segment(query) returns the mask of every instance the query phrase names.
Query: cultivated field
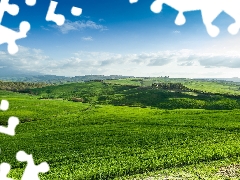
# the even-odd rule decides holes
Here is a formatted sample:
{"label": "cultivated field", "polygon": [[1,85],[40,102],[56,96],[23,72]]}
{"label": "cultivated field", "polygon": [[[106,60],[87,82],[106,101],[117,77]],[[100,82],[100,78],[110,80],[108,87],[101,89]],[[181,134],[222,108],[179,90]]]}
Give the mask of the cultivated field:
{"label": "cultivated field", "polygon": [[[26,164],[18,162],[13,158],[20,149],[33,154],[36,164],[47,160],[50,166],[50,172],[41,175],[41,179],[60,179],[67,180],[90,179],[162,179],[166,177],[174,179],[180,178],[185,179],[236,179],[240,177],[239,170],[240,156],[240,116],[238,96],[230,96],[230,91],[224,91],[222,95],[214,94],[217,88],[213,88],[205,93],[196,92],[192,95],[184,90],[178,89],[162,89],[136,84],[132,84],[140,81],[125,80],[126,82],[121,81],[120,85],[114,81],[77,83],[57,86],[50,86],[39,88],[27,88],[25,94],[1,90],[0,93],[1,99],[7,99],[10,103],[10,109],[5,112],[0,112],[0,123],[6,125],[8,117],[13,116],[19,117],[21,124],[17,127],[15,136],[11,137],[1,134],[0,138],[1,150],[1,162],[8,162],[13,166],[9,177],[19,180]],[[234,91],[239,92],[234,86],[228,84]],[[196,89],[200,86],[199,82],[195,82]],[[207,87],[208,82],[202,84]]]}

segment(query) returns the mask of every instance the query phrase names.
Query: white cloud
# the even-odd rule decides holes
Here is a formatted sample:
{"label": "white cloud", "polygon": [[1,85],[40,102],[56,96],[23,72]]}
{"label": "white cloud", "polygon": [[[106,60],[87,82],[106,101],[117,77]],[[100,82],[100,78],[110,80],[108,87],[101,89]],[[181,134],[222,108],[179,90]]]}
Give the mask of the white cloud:
{"label": "white cloud", "polygon": [[47,63],[50,63],[51,59],[47,56],[43,54],[43,52],[39,49],[31,49],[26,47],[20,46],[19,47],[19,51],[18,53],[14,55],[10,55],[6,52],[2,51],[0,53],[0,66],[4,67],[4,71],[0,71],[0,75],[4,75],[4,73],[9,74],[14,74],[19,73],[26,74],[34,72],[38,72],[38,73],[42,72],[45,67]]}
{"label": "white cloud", "polygon": [[84,21],[85,20],[79,21],[77,21],[73,22],[69,20],[66,20],[64,24],[65,25],[59,26],[55,25],[51,27],[53,27],[59,30],[61,33],[66,34],[70,31],[74,31],[88,29],[93,29],[102,31],[107,30],[108,30],[107,27],[100,24],[98,24],[90,20]]}
{"label": "white cloud", "polygon": [[240,53],[231,51],[232,52],[226,52],[222,53],[220,52],[210,53],[200,52],[188,51],[183,54],[179,54],[178,63],[179,65],[190,64],[188,63],[194,64],[198,64],[204,67],[209,68],[218,68],[222,67],[231,68],[240,68]]}
{"label": "white cloud", "polygon": [[177,30],[173,31],[174,34],[180,34],[181,32]]}
{"label": "white cloud", "polygon": [[188,77],[192,78],[209,77],[230,77],[239,76],[240,62],[240,53],[235,52],[220,54],[222,53],[210,53],[196,52],[186,49],[178,51],[163,51],[147,53],[131,54],[121,54],[105,52],[89,52],[81,51],[74,53],[71,57],[63,59],[53,59],[43,53],[45,52],[38,49],[31,49],[24,47],[20,47],[19,53],[15,55],[8,55],[7,53],[0,51],[0,67],[8,68],[12,70],[16,70],[25,72],[32,71],[36,71],[40,73],[70,76],[73,76],[89,74],[102,74],[106,75],[115,74],[141,76],[163,76],[168,75],[171,77]]}
{"label": "white cloud", "polygon": [[82,40],[87,41],[93,41],[93,38],[90,36],[86,37],[82,37]]}
{"label": "white cloud", "polygon": [[47,31],[51,30],[50,29],[43,26],[41,26],[42,29]]}

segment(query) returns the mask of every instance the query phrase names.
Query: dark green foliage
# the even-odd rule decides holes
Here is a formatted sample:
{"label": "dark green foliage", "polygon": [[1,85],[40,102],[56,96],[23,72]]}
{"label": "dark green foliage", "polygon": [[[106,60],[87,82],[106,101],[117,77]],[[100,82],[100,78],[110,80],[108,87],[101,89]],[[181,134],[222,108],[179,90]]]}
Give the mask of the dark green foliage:
{"label": "dark green foliage", "polygon": [[[81,102],[95,104],[110,104],[118,106],[145,107],[155,107],[165,109],[209,109],[224,110],[235,109],[240,108],[239,101],[235,100],[239,98],[237,96],[232,97],[229,95],[225,95],[210,93],[203,93],[197,90],[192,90],[186,87],[180,83],[159,83],[157,88],[155,83],[155,85],[146,87],[142,87],[134,85],[122,85],[103,82],[87,82],[83,83],[77,83],[67,84],[55,86],[49,86],[41,88],[37,88],[29,90],[29,93],[33,95],[38,95],[40,99],[63,99],[72,101],[77,102]],[[193,92],[195,93],[195,95],[189,94]],[[137,78],[134,82],[138,81]]]}
{"label": "dark green foliage", "polygon": [[196,99],[184,98],[173,98],[169,99],[169,100],[165,102],[160,104],[159,107],[159,108],[168,109],[176,109],[180,108],[185,109],[202,109],[206,108],[206,104],[208,104],[208,102],[206,101]]}
{"label": "dark green foliage", "polygon": [[227,110],[235,109],[239,108],[239,104],[236,100],[228,99],[224,99],[220,100],[207,103],[205,108],[208,109],[212,109]]}
{"label": "dark green foliage", "polygon": [[29,89],[38,88],[44,87],[49,85],[50,84],[42,83],[37,83],[21,82],[6,82],[0,81],[0,90],[5,90],[19,92],[26,93],[32,91]]}

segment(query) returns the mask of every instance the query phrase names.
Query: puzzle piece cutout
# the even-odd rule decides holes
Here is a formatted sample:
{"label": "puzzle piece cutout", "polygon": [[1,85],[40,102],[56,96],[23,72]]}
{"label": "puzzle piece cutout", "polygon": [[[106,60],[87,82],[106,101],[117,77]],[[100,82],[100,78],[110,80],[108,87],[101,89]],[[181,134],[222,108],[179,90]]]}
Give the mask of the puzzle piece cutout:
{"label": "puzzle piece cutout", "polygon": [[[182,13],[192,11],[201,10],[202,18],[207,31],[210,36],[214,37],[218,36],[218,35],[220,31],[218,27],[212,24],[216,17],[220,15],[221,12],[225,12],[235,20],[235,23],[231,24],[228,28],[228,32],[233,35],[237,34],[239,32],[240,26],[240,12],[238,8],[240,7],[240,1],[238,0],[220,0],[216,1],[202,0],[155,0],[152,4],[150,8],[154,13],[160,13],[162,9],[162,5],[165,4],[173,8],[178,11],[178,14],[175,20],[175,24],[177,25],[181,25],[185,24],[186,20],[184,14]],[[138,0],[129,0],[130,3],[134,3],[138,2]]]}
{"label": "puzzle piece cutout", "polygon": [[53,21],[59,26],[63,25],[65,21],[65,19],[64,15],[59,14],[55,14],[55,10],[57,6],[58,2],[55,1],[51,1],[50,4],[46,17],[46,21]]}
{"label": "puzzle piece cutout", "polygon": [[[8,51],[10,54],[14,54],[18,52],[18,47],[16,43],[16,40],[20,39],[25,38],[27,37],[27,33],[30,29],[30,25],[27,21],[22,21],[20,24],[19,28],[19,32],[14,31],[0,24],[0,40],[0,44],[7,43],[8,45]],[[51,0],[50,3],[46,18],[47,21],[52,21],[56,23],[59,26],[63,25],[65,21],[65,19],[64,15],[60,14],[55,14],[55,10],[57,6],[58,2],[54,1]],[[1,0],[0,3],[0,23],[2,22],[2,19],[5,12],[9,13],[9,14],[14,16],[18,14],[19,12],[19,7],[15,4],[9,4],[9,0]],[[77,7],[73,6],[71,10],[72,15],[76,16],[80,16],[82,13],[82,9]],[[33,6],[36,4],[36,0],[25,0],[25,3],[29,6]]]}
{"label": "puzzle piece cutout", "polygon": [[131,4],[134,3],[138,2],[138,0],[129,0],[129,1]]}
{"label": "puzzle piece cutout", "polygon": [[[19,119],[17,117],[13,117],[13,116],[9,118],[8,121],[8,127],[6,127],[0,126],[0,133],[2,133],[12,136],[16,135],[15,134],[15,129],[16,127],[19,123]],[[7,109],[8,111],[9,106],[9,102],[6,100],[2,100],[0,106],[0,110],[6,111]]]}
{"label": "puzzle piece cutout", "polygon": [[[19,29],[21,31],[17,32],[16,32],[4,26],[0,25],[0,44],[7,43],[8,45],[8,52],[11,54],[15,54],[17,51],[18,53],[18,46],[17,46],[15,41],[19,39],[21,39],[27,37],[27,33],[30,29],[30,25],[28,22],[24,21],[23,20],[20,24]],[[0,24],[2,21],[2,19],[5,12],[8,12],[9,14],[14,16],[18,14],[19,12],[19,7],[15,4],[9,4],[9,0],[1,0],[0,5]],[[26,4],[30,6],[31,6],[35,5],[36,1],[37,0],[25,0]]]}
{"label": "puzzle piece cutout", "polygon": [[19,119],[17,117],[13,117],[13,116],[9,118],[8,121],[8,127],[6,127],[0,126],[0,133],[2,133],[12,136],[16,135],[15,134],[15,129],[16,127],[19,123]]}
{"label": "puzzle piece cutout", "polygon": [[[40,180],[40,178],[38,176],[39,173],[44,173],[49,171],[49,165],[45,162],[44,162],[39,165],[35,165],[34,162],[33,158],[31,154],[30,155],[26,153],[23,151],[19,151],[16,155],[17,160],[21,162],[27,162],[27,165],[25,169],[22,177],[21,180]],[[15,129],[16,127],[19,123],[19,119],[16,117],[10,117],[8,121],[8,128],[0,126],[0,133],[4,133],[13,136],[15,135]],[[6,163],[2,163],[1,165],[0,163],[0,180],[14,180],[12,179],[7,177],[8,173],[9,173],[11,168],[10,164]],[[0,105],[0,109],[3,110],[7,110],[9,107],[9,102],[6,100],[2,100]]]}
{"label": "puzzle piece cutout", "polygon": [[[51,0],[50,4],[46,17],[46,21],[51,21],[55,22],[58,26],[62,26],[64,24],[65,20],[65,19],[64,15],[60,14],[55,14],[55,11],[58,4],[58,2],[54,1]],[[76,16],[80,16],[82,13],[82,9],[77,7],[73,6],[71,10],[72,15]]]}
{"label": "puzzle piece cutout", "polygon": [[15,16],[17,15],[19,11],[19,7],[15,4],[9,4],[9,0],[1,0],[0,5],[0,24],[2,21],[2,19],[5,12],[8,12],[10,15]]}
{"label": "puzzle piece cutout", "polygon": [[[0,132],[3,133],[10,135],[15,135],[15,128],[16,126],[19,122],[18,118],[14,117],[10,117],[8,121],[9,126],[7,127],[9,128],[7,128],[0,126]],[[7,177],[8,174],[10,170],[11,166],[7,163],[1,163],[0,166],[0,180],[12,180],[12,179]],[[1,110],[5,111],[8,110],[9,106],[9,102],[6,100],[2,100],[0,106],[0,110]]]}
{"label": "puzzle piece cutout", "polygon": [[32,155],[33,154],[28,154],[23,151],[19,151],[16,155],[17,160],[21,162],[27,162],[27,165],[24,172],[21,180],[40,180],[40,178],[38,176],[39,173],[45,173],[49,171],[49,164],[48,166],[47,162],[42,162],[41,164],[37,165],[35,165]]}
{"label": "puzzle piece cutout", "polygon": [[29,6],[34,6],[36,4],[36,0],[25,0],[25,3]]}
{"label": "puzzle piece cutout", "polygon": [[77,7],[73,6],[71,10],[71,14],[75,16],[80,16],[82,13],[82,9]]}
{"label": "puzzle piece cutout", "polygon": [[21,39],[27,37],[27,33],[30,29],[30,24],[28,22],[24,21],[22,22],[21,22],[19,27],[20,31],[18,32],[12,30],[4,26],[0,25],[0,44],[7,43],[8,43],[8,51],[10,54],[14,54],[18,52],[18,46],[17,46],[15,41],[19,39]]}
{"label": "puzzle piece cutout", "polygon": [[0,166],[0,180],[14,180],[12,178],[8,178],[7,176],[10,171],[11,167],[10,164],[6,163],[1,163]]}
{"label": "puzzle piece cutout", "polygon": [[0,106],[0,110],[4,111],[8,110],[9,106],[9,102],[6,100],[2,100]]}

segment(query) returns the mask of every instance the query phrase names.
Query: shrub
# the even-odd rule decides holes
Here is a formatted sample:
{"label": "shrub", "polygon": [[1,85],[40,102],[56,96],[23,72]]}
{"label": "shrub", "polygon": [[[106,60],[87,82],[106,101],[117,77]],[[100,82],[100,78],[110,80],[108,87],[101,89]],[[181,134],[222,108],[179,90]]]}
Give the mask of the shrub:
{"label": "shrub", "polygon": [[239,105],[237,101],[236,100],[228,99],[222,99],[222,100],[210,102],[207,103],[205,108],[207,109],[224,110],[230,110],[239,108]]}
{"label": "shrub", "polygon": [[75,97],[71,99],[73,102],[84,102],[83,98],[77,98]]}

